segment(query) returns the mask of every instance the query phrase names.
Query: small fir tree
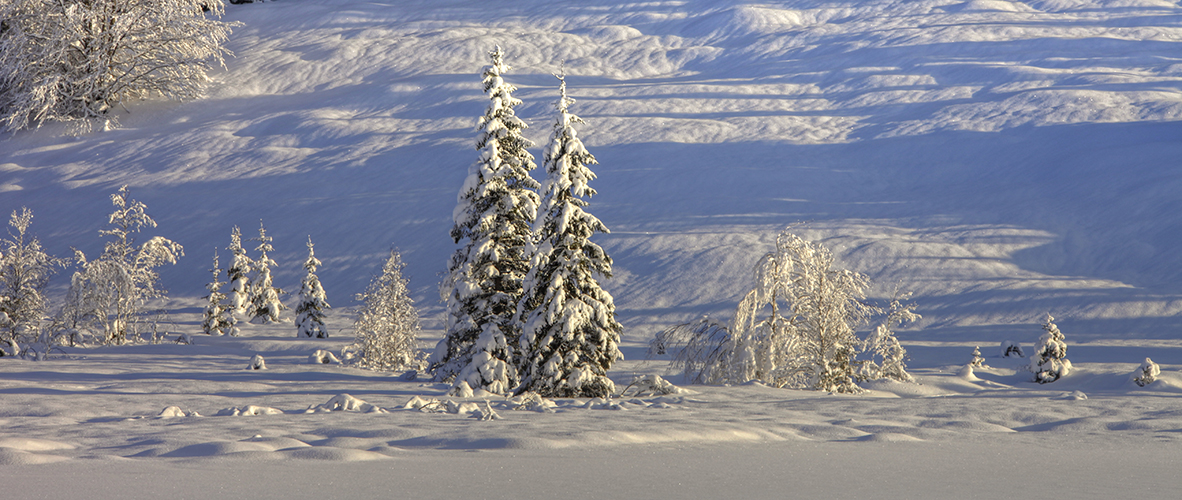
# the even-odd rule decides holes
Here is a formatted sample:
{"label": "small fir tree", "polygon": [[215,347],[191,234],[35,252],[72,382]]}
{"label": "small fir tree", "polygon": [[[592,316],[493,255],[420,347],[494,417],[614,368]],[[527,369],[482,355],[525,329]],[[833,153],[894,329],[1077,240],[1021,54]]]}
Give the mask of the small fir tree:
{"label": "small fir tree", "polygon": [[[8,345],[8,355],[22,355],[22,345],[40,344],[39,352],[44,352],[53,342],[42,325],[49,304],[43,292],[56,268],[65,264],[65,260],[52,257],[44,252],[38,239],[27,233],[33,216],[32,211],[23,207],[20,212],[11,213],[9,239],[0,240],[0,341]],[[0,356],[6,355],[4,349],[0,349]]]}
{"label": "small fir tree", "polygon": [[1044,333],[1041,337],[1028,369],[1035,374],[1035,381],[1043,384],[1053,382],[1066,375],[1070,372],[1071,362],[1066,358],[1067,346],[1064,340],[1064,336],[1053,322],[1054,318],[1048,313],[1043,325]]}
{"label": "small fir tree", "polygon": [[325,311],[331,307],[327,302],[325,292],[315,272],[322,262],[315,258],[313,244],[309,235],[308,245],[308,257],[304,264],[304,269],[308,272],[302,282],[296,313],[295,323],[297,328],[297,336],[304,338],[329,338],[329,333],[323,322]]}
{"label": "small fir tree", "polygon": [[975,368],[984,367],[984,359],[981,354],[979,346],[975,346],[972,355],[969,365]]}
{"label": "small fir tree", "polygon": [[521,136],[526,124],[515,116],[514,108],[522,102],[511,95],[516,88],[501,78],[508,70],[499,46],[490,54],[491,64],[483,70],[483,85],[490,102],[481,121],[476,147],[480,152],[479,160],[472,165],[458,196],[451,236],[456,243],[465,242],[450,260],[447,277],[441,287],[441,295],[447,306],[447,334],[433,355],[431,369],[437,380],[454,382],[455,386],[465,381],[470,387],[505,394],[519,383],[515,365],[520,331],[515,309],[523,294],[522,280],[530,268],[530,257],[526,248],[532,243],[531,225],[537,215],[537,183],[528,174],[536,166],[528,149],[533,143]]}
{"label": "small fir tree", "polygon": [[588,166],[598,163],[578,138],[574,125],[583,121],[567,109],[575,101],[567,96],[564,76],[559,76],[558,117],[544,155],[544,163],[547,173],[537,227],[540,243],[534,255],[530,271],[524,280],[525,294],[519,306],[524,326],[519,348],[525,355],[521,363],[522,379],[518,393],[533,392],[545,397],[611,397],[615,386],[606,374],[612,363],[623,358],[618,346],[622,326],[616,321],[613,297],[601,288],[597,276],[610,279],[612,260],[598,245],[589,240],[593,234],[610,232],[599,219],[584,211],[586,199],[597,193],[587,183],[596,177]]}
{"label": "small fir tree", "polygon": [[203,314],[202,331],[209,335],[219,335],[229,334],[234,325],[229,322],[227,316],[232,319],[232,314],[227,315],[227,309],[221,302],[227,297],[221,292],[221,288],[224,283],[219,280],[222,270],[219,264],[219,257],[215,248],[213,260],[213,266],[210,270],[213,278],[207,286],[208,295],[204,297],[209,300]]}
{"label": "small fir tree", "polygon": [[251,306],[252,316],[251,323],[268,324],[279,322],[281,312],[287,309],[280,301],[279,296],[283,291],[273,286],[270,268],[276,266],[276,262],[268,257],[268,252],[274,250],[270,243],[273,239],[267,235],[264,227],[260,221],[259,237],[251,240],[260,242],[255,251],[259,252],[259,257],[253,261],[256,273],[251,284],[252,300]]}
{"label": "small fir tree", "polygon": [[398,251],[392,250],[379,275],[373,278],[364,293],[356,297],[363,305],[355,323],[356,338],[353,344],[346,349],[346,360],[363,368],[380,371],[417,370],[422,368],[421,359],[416,350],[417,339],[420,331],[419,316],[408,290],[408,280],[401,274],[404,266]]}
{"label": "small fir tree", "polygon": [[1133,381],[1140,387],[1144,387],[1154,382],[1160,374],[1160,366],[1147,357],[1134,375]]}
{"label": "small fir tree", "polygon": [[247,306],[251,303],[250,288],[250,274],[252,270],[253,262],[247,255],[241,244],[241,233],[238,226],[234,226],[231,235],[231,242],[228,248],[232,255],[231,266],[226,270],[230,284],[230,307],[232,311],[241,314],[247,312]]}

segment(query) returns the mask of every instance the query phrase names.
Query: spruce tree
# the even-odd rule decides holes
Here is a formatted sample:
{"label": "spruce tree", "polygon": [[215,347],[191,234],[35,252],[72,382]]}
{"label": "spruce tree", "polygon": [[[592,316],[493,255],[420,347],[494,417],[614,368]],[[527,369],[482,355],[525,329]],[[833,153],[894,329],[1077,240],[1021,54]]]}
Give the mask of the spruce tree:
{"label": "spruce tree", "polygon": [[314,247],[310,237],[307,244],[308,250],[308,257],[304,264],[304,269],[308,272],[302,282],[296,313],[295,323],[297,328],[297,336],[304,338],[329,338],[329,333],[323,322],[325,315],[325,310],[331,308],[327,302],[325,292],[315,272],[321,263],[314,255]]}
{"label": "spruce tree", "polygon": [[383,371],[422,369],[421,360],[416,351],[416,343],[420,329],[419,316],[408,290],[408,281],[402,274],[404,265],[398,252],[391,249],[390,255],[383,266],[380,274],[374,277],[365,291],[356,298],[364,303],[355,323],[356,339],[347,349],[346,361],[367,369]]}
{"label": "spruce tree", "polygon": [[622,326],[616,321],[612,296],[601,288],[597,277],[610,278],[612,259],[590,239],[595,233],[609,233],[608,229],[599,219],[584,211],[588,199],[597,192],[587,185],[596,175],[587,167],[597,163],[578,138],[574,125],[584,121],[567,110],[574,100],[567,96],[564,76],[559,76],[558,117],[544,155],[546,175],[537,225],[539,242],[530,271],[525,279],[525,294],[519,306],[524,326],[519,346],[524,355],[521,365],[522,382],[518,392],[532,391],[546,397],[611,397],[615,385],[605,374],[614,362],[623,358],[618,346]]}
{"label": "spruce tree", "polygon": [[256,273],[251,284],[252,301],[251,305],[252,323],[267,324],[279,322],[280,313],[287,308],[280,301],[279,296],[283,291],[273,286],[270,268],[276,265],[275,261],[269,258],[268,253],[274,250],[270,243],[273,239],[267,235],[262,222],[260,222],[259,237],[251,240],[260,242],[256,250],[261,255],[253,262]]}
{"label": "spruce tree", "polygon": [[232,311],[238,313],[245,313],[251,301],[250,292],[249,277],[253,264],[241,244],[241,233],[238,226],[234,226],[231,236],[231,242],[228,249],[232,254],[232,263],[226,270],[231,287],[229,297]]}
{"label": "spruce tree", "polygon": [[[222,335],[229,334],[232,327],[227,318],[226,308],[221,302],[227,297],[221,292],[221,288],[225,283],[219,281],[222,270],[219,264],[219,257],[215,248],[213,266],[210,270],[213,279],[207,286],[208,295],[204,297],[209,301],[203,313],[202,328],[203,332],[209,335]],[[231,313],[228,318],[233,318]]]}
{"label": "spruce tree", "polygon": [[497,47],[490,54],[491,64],[483,69],[483,85],[490,102],[482,119],[476,147],[480,152],[478,161],[472,165],[458,196],[451,237],[462,246],[451,258],[441,294],[447,305],[447,336],[438,346],[431,368],[437,380],[452,381],[456,386],[465,381],[470,387],[504,394],[517,385],[518,375],[514,364],[520,331],[516,318],[517,304],[523,294],[522,281],[530,266],[528,248],[532,243],[532,223],[536,217],[538,184],[528,174],[535,167],[533,156],[526,150],[534,144],[521,136],[526,124],[515,116],[514,108],[522,102],[511,95],[516,88],[501,78],[510,69],[503,61],[503,52]]}
{"label": "spruce tree", "polygon": [[1040,338],[1039,344],[1035,349],[1035,353],[1031,357],[1029,368],[1035,375],[1035,381],[1043,384],[1053,382],[1068,374],[1072,366],[1070,361],[1066,358],[1067,346],[1064,340],[1065,338],[1053,321],[1053,317],[1048,312],[1043,325],[1044,333]]}

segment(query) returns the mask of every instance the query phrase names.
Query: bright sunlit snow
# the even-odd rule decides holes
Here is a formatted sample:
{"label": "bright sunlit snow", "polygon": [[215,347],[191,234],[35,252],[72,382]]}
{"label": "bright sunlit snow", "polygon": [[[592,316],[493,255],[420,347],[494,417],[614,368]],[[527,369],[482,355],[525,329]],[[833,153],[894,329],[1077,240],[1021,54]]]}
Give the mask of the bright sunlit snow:
{"label": "bright sunlit snow", "polygon": [[[130,102],[117,129],[74,137],[59,123],[0,137],[0,210],[32,209],[31,232],[57,257],[101,253],[111,196],[125,183],[159,225],[138,237],[163,236],[184,246],[185,256],[158,269],[169,296],[165,343],[66,349],[44,361],[0,358],[0,481],[19,498],[419,497],[424,498],[801,498],[832,497],[961,498],[1037,495],[1108,499],[1136,492],[1167,499],[1182,483],[1174,472],[1182,428],[1182,176],[1175,169],[1182,152],[1182,5],[1172,0],[801,0],[752,3],[715,0],[546,2],[281,0],[228,6],[225,19],[242,22],[227,42],[233,53],[201,100]],[[438,285],[456,247],[449,235],[457,194],[476,155],[476,124],[487,103],[479,76],[494,45],[502,46],[528,139],[544,145],[553,125],[558,72],[564,72],[580,139],[599,162],[588,209],[613,232],[592,237],[614,260],[614,278],[604,282],[622,322],[621,361],[607,374],[626,395],[611,399],[526,400],[483,394],[448,396],[450,385],[332,363],[353,340],[355,300],[397,247],[424,327],[419,347],[429,349],[444,335]],[[917,382],[867,381],[860,396],[777,389],[754,383],[730,387],[689,385],[665,371],[669,357],[645,361],[648,342],[663,329],[707,315],[726,320],[751,284],[751,270],[785,226],[831,249],[841,266],[870,276],[873,300],[888,300],[896,287],[911,292],[923,319],[896,331]],[[209,337],[200,332],[214,247],[227,265],[232,227],[240,226],[247,250],[261,220],[271,241],[271,278],[294,310],[311,238],[327,303],[328,339],[298,338],[291,309],[274,325],[239,322],[241,337]],[[1029,358],[1001,356],[1005,340],[1033,355],[1049,312],[1065,338],[1071,371],[1050,384],[1034,384]],[[55,301],[66,289],[72,269],[50,281]],[[984,366],[968,366],[978,345]]]}

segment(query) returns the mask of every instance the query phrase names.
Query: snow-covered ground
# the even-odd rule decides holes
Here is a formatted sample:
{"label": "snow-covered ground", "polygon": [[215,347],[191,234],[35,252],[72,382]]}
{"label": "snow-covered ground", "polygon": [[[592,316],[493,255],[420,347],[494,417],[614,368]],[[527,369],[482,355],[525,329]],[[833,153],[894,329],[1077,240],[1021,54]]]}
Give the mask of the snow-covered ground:
{"label": "snow-covered ground", "polygon": [[[318,272],[334,308],[329,341],[296,340],[294,327],[245,325],[241,339],[199,337],[196,344],[77,349],[54,361],[0,361],[0,463],[0,481],[24,487],[21,497],[312,496],[331,492],[436,497],[634,496],[638,497],[815,496],[820,493],[946,498],[1060,491],[1096,498],[1168,491],[1182,484],[1170,470],[1182,425],[1182,225],[1182,176],[1172,168],[1182,154],[1182,5],[1166,0],[858,0],[617,2],[332,1],[284,0],[228,7],[227,18],[245,23],[231,37],[232,58],[202,101],[134,103],[118,130],[71,138],[55,125],[0,140],[0,209],[32,208],[34,233],[58,256],[99,251],[111,193],[126,182],[160,225],[154,232],[184,244],[187,256],[161,273],[175,330],[196,333],[213,247],[224,249],[235,224],[250,238],[261,219],[274,239],[277,286],[297,290],[309,234],[324,265]],[[484,106],[478,74],[494,44],[504,47],[531,140],[545,142],[562,65],[587,147],[599,160],[591,211],[614,231],[597,239],[615,260],[616,277],[604,285],[616,296],[627,360],[610,373],[622,388],[637,374],[661,373],[661,363],[643,361],[645,345],[662,328],[706,314],[726,318],[747,287],[751,267],[785,225],[832,248],[844,267],[869,274],[884,297],[897,285],[913,292],[924,320],[899,334],[921,385],[873,384],[864,396],[837,396],[760,387],[688,387],[693,393],[597,402],[557,400],[552,413],[512,409],[517,403],[490,397],[497,421],[403,408],[413,398],[444,399],[442,386],[306,360],[318,348],[338,349],[349,341],[352,302],[395,245],[401,250],[428,330],[424,347],[441,336],[436,284],[454,247],[447,234],[456,193],[474,156],[474,125]],[[1048,311],[1066,335],[1074,371],[1064,380],[1040,387],[996,351],[1001,340],[1032,344]],[[315,412],[338,394],[350,394],[387,412]],[[1160,381],[1142,389],[1128,381],[1145,356],[1163,365]],[[993,368],[959,374],[977,344]],[[255,353],[267,358],[268,371],[244,370]],[[170,405],[202,416],[157,417]],[[267,413],[271,415],[217,416],[224,410]]]}

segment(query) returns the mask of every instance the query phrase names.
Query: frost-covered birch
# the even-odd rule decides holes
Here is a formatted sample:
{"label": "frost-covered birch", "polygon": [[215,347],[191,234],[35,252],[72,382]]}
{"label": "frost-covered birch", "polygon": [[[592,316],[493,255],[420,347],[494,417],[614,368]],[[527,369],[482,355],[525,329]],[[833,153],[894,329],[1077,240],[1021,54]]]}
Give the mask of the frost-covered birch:
{"label": "frost-covered birch", "polygon": [[914,378],[906,371],[906,351],[895,336],[894,331],[900,325],[921,319],[920,315],[914,312],[916,303],[903,303],[910,295],[896,292],[889,305],[884,319],[867,338],[862,351],[870,353],[870,359],[863,360],[859,378],[869,380],[887,378],[902,382],[913,382]]}
{"label": "frost-covered birch", "polygon": [[447,275],[441,287],[441,297],[447,305],[447,333],[432,358],[431,370],[437,380],[453,382],[457,388],[464,381],[471,387],[504,394],[519,384],[515,363],[521,327],[516,320],[516,306],[523,294],[522,280],[529,269],[530,259],[527,248],[532,242],[531,226],[537,214],[538,197],[535,191],[539,185],[528,175],[535,167],[533,156],[526,150],[534,144],[521,136],[526,124],[515,115],[514,108],[522,102],[511,95],[516,88],[501,78],[510,69],[503,61],[503,53],[498,46],[490,55],[491,64],[483,69],[483,88],[491,100],[480,122],[477,143],[480,159],[469,167],[469,173],[458,195],[451,238],[462,245],[450,259]]}
{"label": "frost-covered birch", "polygon": [[250,274],[253,269],[253,262],[247,255],[241,244],[241,232],[238,226],[234,226],[231,235],[231,242],[228,248],[232,255],[231,265],[226,269],[230,285],[229,300],[232,311],[241,314],[246,313],[248,305],[251,301],[250,292]]}
{"label": "frost-covered birch", "polygon": [[304,264],[306,275],[302,281],[296,313],[295,324],[297,328],[297,336],[303,338],[329,338],[329,333],[323,322],[327,310],[330,306],[327,301],[325,292],[316,273],[317,269],[322,263],[314,256],[314,247],[310,237],[307,244],[308,250],[308,256]]}
{"label": "frost-covered birch", "polygon": [[590,241],[593,234],[610,232],[601,221],[583,209],[596,191],[587,185],[595,176],[588,166],[598,163],[579,139],[574,125],[584,122],[567,110],[574,100],[567,96],[564,76],[559,76],[558,116],[550,139],[544,151],[544,165],[547,176],[542,188],[543,196],[535,228],[539,242],[528,273],[523,282],[524,294],[518,309],[524,325],[519,347],[524,356],[520,365],[522,380],[517,392],[533,392],[545,397],[610,397],[616,388],[606,373],[615,361],[623,359],[618,347],[622,327],[617,320],[612,296],[601,287],[598,279],[611,277],[612,260],[600,246]]}
{"label": "frost-covered birch", "polygon": [[[9,238],[0,241],[0,341],[7,345],[7,355],[22,355],[23,346],[34,344],[42,352],[51,347],[53,342],[42,325],[48,306],[44,292],[50,278],[65,261],[46,254],[37,238],[27,233],[33,217],[32,211],[26,208],[11,213]],[[0,347],[0,356],[6,355],[5,349]]]}
{"label": "frost-covered birch", "polygon": [[1044,333],[1040,338],[1039,343],[1030,359],[1029,370],[1034,373],[1035,381],[1043,384],[1053,382],[1068,374],[1072,368],[1071,363],[1066,357],[1067,347],[1064,336],[1054,322],[1054,318],[1048,313],[1042,326]]}
{"label": "frost-covered birch", "polygon": [[144,228],[154,228],[157,224],[146,212],[146,205],[130,198],[128,186],[124,185],[111,198],[115,210],[109,217],[110,229],[101,230],[99,234],[112,237],[106,244],[103,253],[96,259],[88,260],[82,252],[76,251],[75,256],[80,269],[73,277],[67,302],[61,314],[70,322],[100,335],[104,343],[117,345],[136,340],[143,322],[142,309],[148,300],[166,298],[166,291],[158,287],[158,275],[156,268],[166,263],[173,264],[183,255],[183,246],[165,238],[157,236],[138,246],[133,236]]}
{"label": "frost-covered birch", "polygon": [[116,119],[111,111],[133,100],[155,96],[178,100],[198,97],[209,80],[207,74],[212,65],[224,66],[223,58],[230,53],[223,46],[234,24],[219,21],[224,5],[222,0],[7,0],[0,3],[0,19],[4,20],[0,36],[0,124],[10,131],[39,126],[47,121],[76,122],[80,132],[88,131],[95,121],[109,126]]}
{"label": "frost-covered birch", "polygon": [[422,369],[421,358],[416,351],[416,344],[420,330],[419,315],[409,294],[408,281],[402,274],[404,265],[398,252],[392,250],[380,273],[373,278],[364,293],[358,295],[356,299],[364,303],[355,323],[356,337],[353,344],[346,349],[345,361],[367,369],[387,371],[414,369]]}
{"label": "frost-covered birch", "polygon": [[287,309],[280,301],[279,296],[283,291],[273,286],[270,269],[278,264],[268,256],[268,252],[275,250],[271,245],[272,238],[267,235],[262,222],[260,222],[259,237],[251,239],[260,243],[255,250],[259,253],[259,257],[252,262],[256,273],[250,285],[252,301],[250,307],[252,317],[250,323],[267,324],[279,322],[281,312]]}

